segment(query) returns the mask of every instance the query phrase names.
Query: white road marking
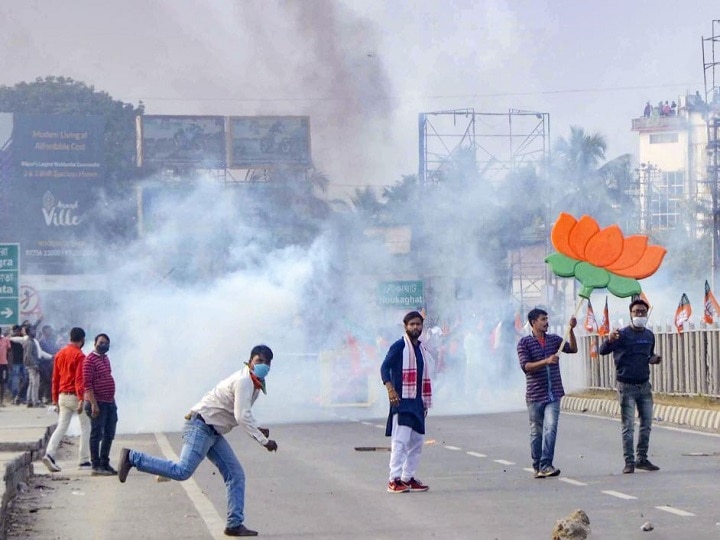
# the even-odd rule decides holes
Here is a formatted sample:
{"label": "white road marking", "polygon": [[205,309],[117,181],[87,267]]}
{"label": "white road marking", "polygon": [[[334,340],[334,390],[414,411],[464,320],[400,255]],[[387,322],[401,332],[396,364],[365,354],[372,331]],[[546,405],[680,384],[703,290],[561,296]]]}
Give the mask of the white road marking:
{"label": "white road marking", "polygon": [[470,451],[467,451],[466,453],[471,456],[477,457],[479,458],[483,458],[488,457],[484,454]]}
{"label": "white road marking", "polygon": [[381,429],[384,429],[388,426],[380,424],[375,424],[374,427]]}
{"label": "white road marking", "polygon": [[684,517],[688,517],[695,516],[695,514],[679,509],[668,506],[656,506],[655,508],[659,510],[671,513],[680,516]]}
{"label": "white road marking", "polygon": [[376,425],[370,422],[364,421],[360,422],[364,425],[371,426],[373,426]]}
{"label": "white road marking", "polygon": [[499,459],[497,459],[492,461],[504,465],[514,465],[515,463],[510,461]]}
{"label": "white road marking", "polygon": [[574,479],[565,477],[560,477],[559,480],[572,485],[579,486],[585,486],[588,484]]}
{"label": "white road marking", "polygon": [[462,450],[461,448],[454,446],[446,445],[443,447],[449,450],[458,451]]}
{"label": "white road marking", "polygon": [[523,468],[523,470],[531,473],[533,473],[536,471],[532,468],[531,468],[525,467],[527,468]]}
{"label": "white road marking", "polygon": [[[206,525],[210,534],[214,540],[222,540],[226,537],[223,532],[226,525],[225,519],[220,516],[211,502],[205,495],[202,490],[195,481],[192,476],[188,480],[178,483],[182,486]],[[162,452],[167,459],[177,462],[179,458],[172,448],[165,434],[161,433],[155,433],[155,437]]]}
{"label": "white road marking", "polygon": [[612,490],[605,490],[607,491],[602,491],[602,493],[615,497],[622,499],[628,500],[637,499],[637,497]]}
{"label": "white road marking", "polygon": [[[720,438],[720,434],[710,432],[702,431],[701,428],[695,429],[661,425],[657,425],[653,423],[653,429],[657,428],[661,430],[675,431],[685,433],[710,437]],[[611,421],[617,423],[621,422],[621,418],[614,418],[588,412],[584,413],[567,411],[563,410],[562,413],[566,415],[583,416],[590,416],[594,418]]]}

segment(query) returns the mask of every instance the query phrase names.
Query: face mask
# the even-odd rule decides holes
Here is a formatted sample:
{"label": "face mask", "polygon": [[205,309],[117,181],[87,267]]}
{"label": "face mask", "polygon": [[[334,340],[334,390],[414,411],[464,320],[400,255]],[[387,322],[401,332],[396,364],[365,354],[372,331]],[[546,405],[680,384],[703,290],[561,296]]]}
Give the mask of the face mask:
{"label": "face mask", "polygon": [[107,353],[108,352],[110,347],[109,344],[105,344],[103,345],[97,345],[96,348],[97,352],[103,355]]}
{"label": "face mask", "polygon": [[646,326],[648,319],[647,317],[632,317],[632,325],[639,328],[643,328]]}
{"label": "face mask", "polygon": [[270,370],[270,366],[266,364],[255,364],[253,368],[253,372],[258,378],[263,379],[267,376]]}

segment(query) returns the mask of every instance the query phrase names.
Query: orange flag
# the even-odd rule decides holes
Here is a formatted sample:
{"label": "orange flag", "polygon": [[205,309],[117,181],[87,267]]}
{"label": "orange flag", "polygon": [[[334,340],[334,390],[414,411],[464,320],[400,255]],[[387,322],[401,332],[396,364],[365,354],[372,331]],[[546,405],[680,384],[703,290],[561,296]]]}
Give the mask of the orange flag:
{"label": "orange flag", "polygon": [[597,326],[597,322],[594,313],[590,299],[588,299],[586,316],[584,326],[587,332],[591,333],[595,330]]}
{"label": "orange flag", "polygon": [[607,295],[603,312],[603,320],[602,324],[598,328],[598,335],[603,336],[607,336],[610,332],[610,325],[609,316],[608,301]]}
{"label": "orange flag", "polygon": [[675,318],[675,325],[679,333],[682,333],[684,329],[684,324],[689,321],[689,319],[692,313],[692,309],[690,304],[689,299],[685,293],[683,293],[676,311]]}
{"label": "orange flag", "polygon": [[720,314],[720,306],[711,291],[708,281],[706,279],[705,284],[704,309],[704,315],[703,320],[708,324],[712,324],[714,321],[714,315]]}

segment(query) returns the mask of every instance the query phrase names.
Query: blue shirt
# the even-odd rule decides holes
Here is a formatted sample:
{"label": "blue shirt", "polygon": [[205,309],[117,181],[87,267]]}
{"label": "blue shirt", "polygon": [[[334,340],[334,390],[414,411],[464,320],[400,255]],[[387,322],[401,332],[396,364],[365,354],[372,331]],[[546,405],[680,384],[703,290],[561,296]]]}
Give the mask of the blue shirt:
{"label": "blue shirt", "polygon": [[402,386],[403,353],[406,340],[402,338],[392,344],[381,366],[381,375],[383,384],[390,381],[400,397],[400,402],[398,406],[391,406],[386,427],[386,436],[390,436],[392,431],[392,418],[394,414],[398,414],[398,424],[411,427],[415,431],[421,434],[425,434],[425,414],[422,396],[422,385],[424,362],[419,341],[414,347],[417,365],[417,390],[415,399],[402,398]]}
{"label": "blue shirt", "polygon": [[619,330],[620,337],[612,342],[604,340],[599,349],[599,354],[604,355],[612,352],[616,368],[616,381],[633,384],[642,384],[648,381],[650,373],[649,366],[649,360],[654,354],[655,338],[653,332],[645,327],[641,330],[628,326]]}

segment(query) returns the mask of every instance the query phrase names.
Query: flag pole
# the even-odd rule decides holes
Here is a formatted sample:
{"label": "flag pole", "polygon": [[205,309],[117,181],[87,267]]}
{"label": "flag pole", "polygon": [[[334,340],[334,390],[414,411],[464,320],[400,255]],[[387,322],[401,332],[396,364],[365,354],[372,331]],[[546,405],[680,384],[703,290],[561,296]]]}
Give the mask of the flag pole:
{"label": "flag pole", "polygon": [[[570,332],[572,328],[568,322],[568,326],[558,350],[557,354],[560,354],[569,338]],[[581,296],[574,313],[572,317],[576,318],[581,308],[583,303],[586,299]]]}

